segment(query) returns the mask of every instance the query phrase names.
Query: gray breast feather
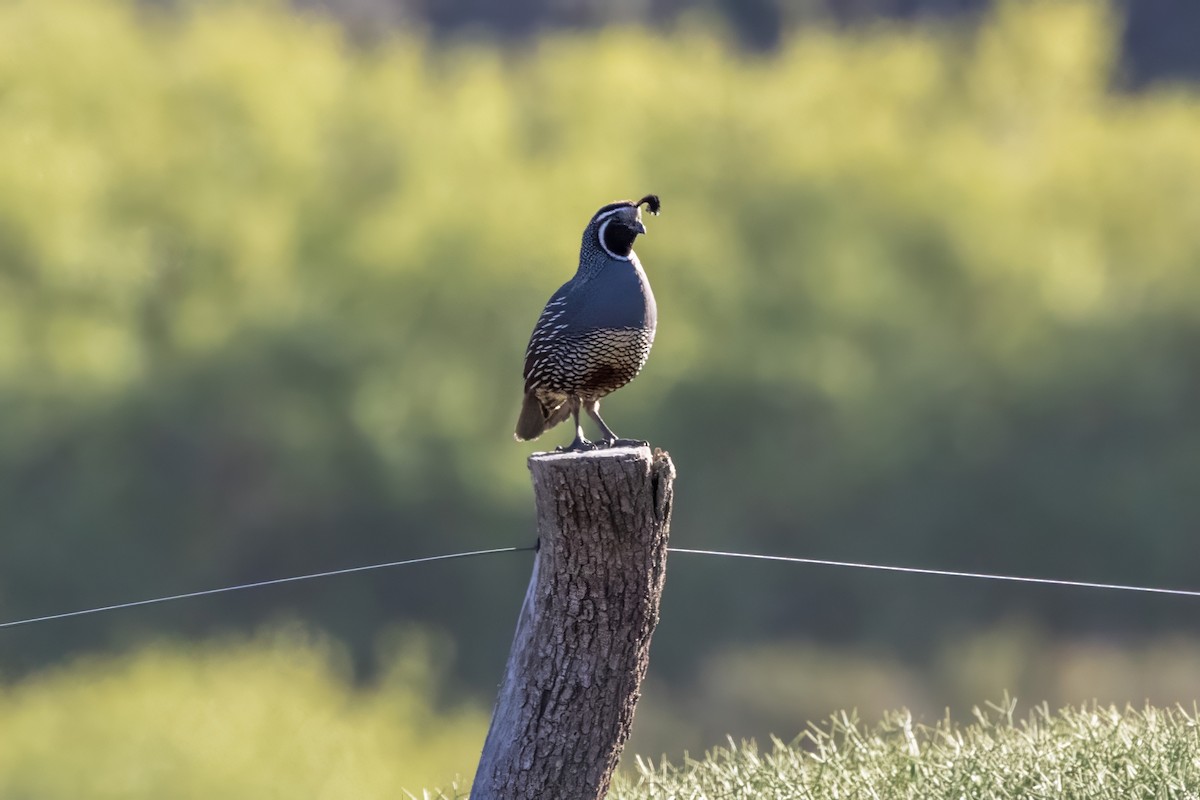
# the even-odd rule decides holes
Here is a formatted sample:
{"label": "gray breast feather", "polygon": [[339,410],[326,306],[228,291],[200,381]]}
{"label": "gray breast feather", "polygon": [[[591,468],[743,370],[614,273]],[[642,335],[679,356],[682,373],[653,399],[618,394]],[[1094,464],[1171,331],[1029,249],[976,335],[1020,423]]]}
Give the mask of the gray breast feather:
{"label": "gray breast feather", "polygon": [[627,261],[610,261],[600,270],[581,282],[569,296],[570,312],[564,319],[574,329],[583,330],[597,328],[625,328],[652,329],[656,326],[656,304],[645,274],[635,257]]}
{"label": "gray breast feather", "polygon": [[536,388],[558,393],[585,393],[598,397],[619,388],[633,378],[645,363],[655,332],[657,317],[655,300],[647,279],[635,255],[628,260],[607,259],[588,270],[582,269],[550,298],[536,324],[526,352],[525,367],[526,391]]}

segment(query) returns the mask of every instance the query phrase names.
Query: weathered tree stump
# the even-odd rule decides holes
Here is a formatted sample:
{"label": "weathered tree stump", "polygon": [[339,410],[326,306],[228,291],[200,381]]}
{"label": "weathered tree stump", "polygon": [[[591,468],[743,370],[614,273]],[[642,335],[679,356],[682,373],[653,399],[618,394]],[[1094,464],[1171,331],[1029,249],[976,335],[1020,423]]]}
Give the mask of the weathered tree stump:
{"label": "weathered tree stump", "polygon": [[540,546],[471,794],[472,800],[592,800],[604,797],[629,732],[649,658],[649,643],[657,622],[663,584],[675,470],[668,455],[644,447],[610,449],[578,454],[536,454],[529,459],[534,488]]}

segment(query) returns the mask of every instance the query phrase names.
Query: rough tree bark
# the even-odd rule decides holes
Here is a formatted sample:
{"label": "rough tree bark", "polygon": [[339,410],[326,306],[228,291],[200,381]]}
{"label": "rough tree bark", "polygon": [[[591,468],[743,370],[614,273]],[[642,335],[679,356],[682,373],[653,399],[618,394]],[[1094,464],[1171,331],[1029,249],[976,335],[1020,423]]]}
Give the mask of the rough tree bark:
{"label": "rough tree bark", "polygon": [[472,800],[592,800],[604,797],[629,732],[649,658],[649,644],[657,621],[663,584],[675,470],[668,455],[644,447],[603,450],[579,454],[536,454],[528,460],[533,479],[540,546],[471,794]]}

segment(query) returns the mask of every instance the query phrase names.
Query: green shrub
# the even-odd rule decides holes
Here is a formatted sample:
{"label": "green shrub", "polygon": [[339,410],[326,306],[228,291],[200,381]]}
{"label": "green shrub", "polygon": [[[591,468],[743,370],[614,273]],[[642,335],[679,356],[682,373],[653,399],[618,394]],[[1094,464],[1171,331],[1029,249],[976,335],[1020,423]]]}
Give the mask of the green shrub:
{"label": "green shrub", "polygon": [[486,716],[476,708],[436,708],[433,699],[439,689],[429,648],[419,637],[402,640],[384,676],[373,687],[355,688],[346,656],[333,645],[290,628],[251,641],[201,645],[154,645],[120,658],[84,661],[0,689],[0,795],[6,798],[158,800],[162,798],[345,798],[349,800],[390,797],[471,775],[486,728]]}

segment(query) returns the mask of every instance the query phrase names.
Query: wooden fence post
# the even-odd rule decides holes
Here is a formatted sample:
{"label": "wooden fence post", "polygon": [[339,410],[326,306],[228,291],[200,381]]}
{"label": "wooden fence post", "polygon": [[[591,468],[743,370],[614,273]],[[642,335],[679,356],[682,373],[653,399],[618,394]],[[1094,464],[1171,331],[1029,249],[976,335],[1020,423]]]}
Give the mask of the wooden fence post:
{"label": "wooden fence post", "polygon": [[629,732],[649,658],[650,639],[657,622],[663,583],[675,470],[668,455],[641,447],[566,454],[536,454],[530,457],[540,544],[503,679],[470,796],[472,800],[592,800],[604,797]]}

